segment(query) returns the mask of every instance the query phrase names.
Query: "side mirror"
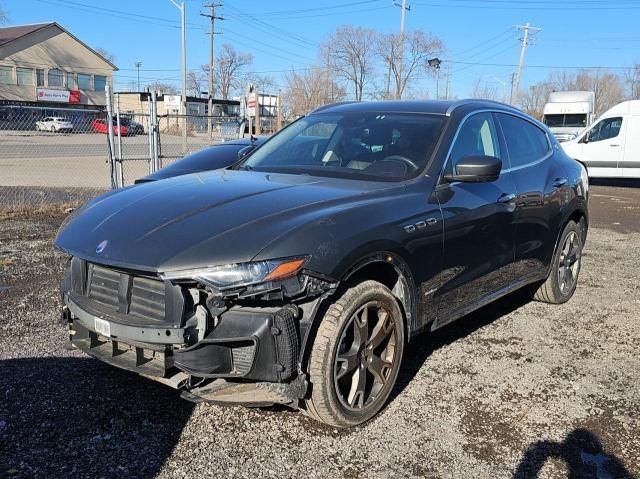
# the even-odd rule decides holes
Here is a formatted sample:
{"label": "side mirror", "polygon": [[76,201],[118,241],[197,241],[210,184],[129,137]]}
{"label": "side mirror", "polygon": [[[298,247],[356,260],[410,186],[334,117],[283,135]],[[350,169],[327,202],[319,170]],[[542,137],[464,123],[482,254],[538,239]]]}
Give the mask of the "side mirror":
{"label": "side mirror", "polygon": [[455,166],[453,174],[445,175],[444,179],[448,182],[452,182],[456,181],[463,182],[489,182],[496,181],[499,177],[502,167],[502,160],[492,156],[466,156],[459,160]]}
{"label": "side mirror", "polygon": [[238,159],[239,160],[243,159],[249,155],[249,154],[255,150],[256,146],[254,145],[249,145],[239,150],[237,155]]}

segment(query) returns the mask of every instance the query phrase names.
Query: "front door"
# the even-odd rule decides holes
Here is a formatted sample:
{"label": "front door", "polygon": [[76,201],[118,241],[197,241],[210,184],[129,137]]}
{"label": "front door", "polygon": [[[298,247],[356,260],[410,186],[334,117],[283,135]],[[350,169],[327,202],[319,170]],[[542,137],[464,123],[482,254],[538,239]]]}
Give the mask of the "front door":
{"label": "front door", "polygon": [[442,211],[444,226],[444,251],[440,287],[438,292],[440,308],[437,321],[434,327],[438,327],[463,314],[495,292],[510,284],[513,274],[515,228],[514,217],[516,190],[508,170],[508,160],[501,150],[493,115],[489,112],[480,112],[466,119],[457,134],[445,167],[445,173],[452,171],[458,161],[467,156],[487,155],[503,159],[503,172],[497,181],[484,183],[442,182],[437,189],[437,195]]}
{"label": "front door", "polygon": [[599,177],[612,177],[621,176],[621,162],[623,158],[624,128],[624,121],[622,117],[618,116],[616,117],[604,118],[594,125],[583,137],[580,141],[582,146],[581,156],[576,158],[586,164],[590,176]]}

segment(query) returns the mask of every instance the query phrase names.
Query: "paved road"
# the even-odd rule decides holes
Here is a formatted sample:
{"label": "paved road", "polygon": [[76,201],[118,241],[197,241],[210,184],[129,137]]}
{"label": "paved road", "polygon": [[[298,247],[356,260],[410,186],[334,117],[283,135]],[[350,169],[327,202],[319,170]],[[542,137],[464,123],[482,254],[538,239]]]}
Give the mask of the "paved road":
{"label": "paved road", "polygon": [[[0,132],[0,186],[20,186],[105,188],[110,185],[108,162],[109,152],[106,135],[93,133],[59,134],[40,132]],[[140,160],[149,157],[148,137],[144,135],[122,138],[123,158],[132,160],[124,163],[126,184],[130,183],[137,178],[148,173],[148,162]],[[182,156],[182,137],[163,134],[161,138],[162,155],[173,158]],[[210,144],[204,136],[188,137],[188,151],[196,151]]]}

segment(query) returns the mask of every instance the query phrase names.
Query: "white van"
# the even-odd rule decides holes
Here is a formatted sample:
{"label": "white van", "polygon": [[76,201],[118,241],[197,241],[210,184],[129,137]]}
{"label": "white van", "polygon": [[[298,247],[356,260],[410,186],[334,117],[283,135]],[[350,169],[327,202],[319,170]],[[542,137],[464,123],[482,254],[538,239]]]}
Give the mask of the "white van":
{"label": "white van", "polygon": [[591,126],[574,139],[561,144],[568,155],[584,164],[587,168],[589,177],[596,178],[640,178],[640,100],[624,101],[613,107],[606,112]]}

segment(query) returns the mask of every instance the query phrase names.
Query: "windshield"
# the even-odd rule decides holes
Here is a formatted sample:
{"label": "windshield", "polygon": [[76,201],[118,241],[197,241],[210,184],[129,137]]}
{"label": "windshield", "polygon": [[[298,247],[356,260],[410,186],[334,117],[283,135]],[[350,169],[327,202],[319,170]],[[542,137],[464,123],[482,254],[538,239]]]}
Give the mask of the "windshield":
{"label": "windshield", "polygon": [[544,122],[547,126],[552,127],[587,127],[587,114],[553,114],[551,115],[544,115]]}
{"label": "windshield", "polygon": [[292,124],[253,153],[239,168],[268,172],[276,172],[386,181],[398,181],[414,176],[424,168],[436,144],[443,121],[443,116],[408,113],[348,112],[344,113],[318,113],[303,118]]}

